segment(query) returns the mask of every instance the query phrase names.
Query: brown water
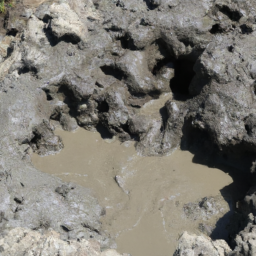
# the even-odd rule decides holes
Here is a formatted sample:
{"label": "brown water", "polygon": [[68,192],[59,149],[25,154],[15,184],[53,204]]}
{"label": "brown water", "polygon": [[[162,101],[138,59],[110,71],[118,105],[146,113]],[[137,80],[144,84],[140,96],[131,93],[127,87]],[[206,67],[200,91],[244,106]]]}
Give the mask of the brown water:
{"label": "brown water", "polygon": [[172,255],[175,249],[177,237],[185,230],[198,233],[198,223],[185,218],[182,210],[185,203],[192,202],[202,197],[220,195],[220,189],[232,182],[232,178],[220,170],[192,163],[193,154],[178,149],[171,156],[159,157],[142,157],[136,153],[133,142],[120,143],[117,139],[103,140],[99,134],[80,129],[73,133],[57,130],[56,133],[62,137],[65,147],[62,152],[54,156],[40,157],[34,154],[32,158],[34,165],[39,169],[67,181],[71,181],[92,189],[102,205],[106,207],[106,215],[102,220],[104,229],[116,237],[119,252],[128,252],[135,256],[163,256]]}
{"label": "brown water", "polygon": [[[185,230],[199,234],[198,225],[202,222],[213,227],[217,220],[229,211],[229,207],[220,194],[220,190],[233,182],[230,176],[218,169],[192,163],[193,156],[190,152],[178,150],[174,151],[171,155],[162,157],[143,157],[137,154],[133,142],[120,143],[117,139],[103,140],[99,133],[90,132],[79,128],[74,134],[60,130],[55,132],[63,138],[65,147],[60,153],[54,156],[40,157],[34,154],[31,159],[38,169],[58,177],[66,181],[71,181],[92,189],[102,206],[106,207],[106,214],[102,219],[104,230],[116,238],[117,245],[120,252],[127,252],[135,256],[167,256],[172,255],[175,249],[179,235]],[[219,213],[206,220],[195,220],[187,219],[183,211],[184,204],[209,196],[219,196],[222,209]],[[153,100],[146,104],[138,111],[142,114],[150,115],[161,118],[159,110],[172,95],[166,93],[157,100]]]}

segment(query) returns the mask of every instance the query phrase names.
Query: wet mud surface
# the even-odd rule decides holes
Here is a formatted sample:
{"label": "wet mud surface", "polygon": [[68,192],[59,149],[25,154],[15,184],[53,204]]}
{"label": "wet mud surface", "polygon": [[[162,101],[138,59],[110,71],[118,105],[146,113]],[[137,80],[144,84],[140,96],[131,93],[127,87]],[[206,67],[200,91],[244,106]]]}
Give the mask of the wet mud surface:
{"label": "wet mud surface", "polygon": [[[256,159],[256,81],[255,40],[256,34],[254,1],[168,0],[63,0],[45,1],[17,0],[13,7],[6,5],[6,15],[0,16],[0,94],[1,98],[0,161],[0,237],[14,228],[28,228],[42,233],[50,229],[59,233],[63,241],[95,238],[100,244],[102,250],[113,247],[112,240],[116,241],[119,252],[129,252],[133,255],[171,255],[177,245],[176,256],[189,252],[194,255],[222,255],[215,250],[226,248],[226,255],[255,255],[256,205]],[[94,132],[103,125],[115,139],[101,134],[77,130],[78,126]],[[31,151],[40,155],[60,154],[43,158],[33,155],[34,165],[45,174],[37,170],[31,165],[30,156]],[[225,229],[234,212],[235,220],[229,225],[233,230]],[[72,134],[58,129],[55,134],[53,123]],[[186,232],[180,237],[184,230],[197,234],[190,236]],[[229,246],[222,243],[229,237]],[[69,180],[83,186],[68,184]],[[201,233],[209,236],[202,239]]]}
{"label": "wet mud surface", "polygon": [[[72,133],[57,129],[56,132],[63,140],[65,147],[59,154],[53,156],[41,157],[35,154],[31,157],[36,168],[60,178],[65,181],[74,182],[91,189],[99,200],[101,205],[105,207],[106,213],[102,218],[103,229],[117,239],[117,247],[120,252],[130,252],[133,256],[152,255],[171,256],[175,249],[179,235],[185,230],[195,233],[200,234],[200,225],[213,230],[218,219],[229,213],[233,207],[231,195],[235,189],[232,185],[232,177],[220,170],[193,163],[193,155],[186,151],[176,150],[171,155],[162,157],[142,157],[135,151],[134,142],[121,143],[118,139],[102,139],[100,133],[94,133],[79,128],[76,132]],[[184,205],[206,197],[214,197],[218,205],[211,213],[197,217],[185,215]],[[225,196],[220,193],[226,186],[232,189],[225,189]],[[225,236],[223,227],[220,236]]]}

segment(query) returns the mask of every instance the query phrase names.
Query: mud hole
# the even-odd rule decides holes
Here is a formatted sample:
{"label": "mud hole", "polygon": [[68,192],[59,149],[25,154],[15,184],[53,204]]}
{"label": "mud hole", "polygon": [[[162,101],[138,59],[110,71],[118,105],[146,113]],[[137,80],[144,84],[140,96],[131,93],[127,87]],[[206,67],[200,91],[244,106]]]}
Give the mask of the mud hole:
{"label": "mud hole", "polygon": [[[218,219],[222,217],[232,210],[232,199],[230,195],[234,192],[226,188],[223,196],[222,190],[232,184],[232,178],[220,170],[193,163],[193,155],[186,151],[177,150],[169,156],[161,157],[143,157],[137,154],[133,142],[120,143],[117,139],[102,139],[99,133],[90,132],[79,128],[74,134],[57,129],[55,133],[62,137],[65,147],[62,152],[54,156],[41,157],[35,154],[32,157],[33,163],[38,169],[60,178],[65,181],[71,181],[92,189],[100,202],[106,208],[106,213],[102,218],[104,230],[116,238],[117,247],[120,252],[128,252],[135,256],[147,255],[152,256],[162,256],[173,255],[178,237],[185,230],[199,234],[202,225],[213,229]],[[200,218],[188,218],[184,213],[184,206],[201,198],[215,196],[220,207],[213,215]],[[230,186],[234,190],[234,186]]]}
{"label": "mud hole", "polygon": [[[58,154],[53,156],[41,157],[35,154],[31,157],[34,165],[40,170],[51,174],[68,182],[73,182],[89,188],[94,192],[100,203],[105,209],[105,214],[101,220],[105,231],[115,238],[118,251],[122,253],[129,253],[134,256],[164,256],[173,255],[179,237],[185,230],[192,233],[212,235],[213,239],[228,239],[227,225],[235,207],[235,203],[243,192],[228,174],[217,168],[211,168],[195,163],[193,155],[189,152],[178,149],[168,156],[158,157],[144,157],[138,154],[135,148],[135,142],[129,141],[122,143],[115,137],[107,136],[100,129],[95,133],[79,128],[74,134],[58,129],[54,132],[63,139],[64,149]],[[142,115],[150,116],[157,120],[164,119],[164,114],[160,112],[166,101],[173,97],[173,93],[165,93],[158,98],[147,103],[138,111]]]}

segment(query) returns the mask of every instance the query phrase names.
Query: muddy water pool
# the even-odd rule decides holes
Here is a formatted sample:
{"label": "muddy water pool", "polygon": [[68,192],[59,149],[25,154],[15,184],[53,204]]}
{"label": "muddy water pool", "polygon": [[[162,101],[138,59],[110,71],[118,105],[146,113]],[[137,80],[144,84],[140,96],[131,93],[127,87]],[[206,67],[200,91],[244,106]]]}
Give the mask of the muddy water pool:
{"label": "muddy water pool", "polygon": [[[116,139],[102,139],[99,133],[90,132],[80,128],[74,133],[66,132],[57,128],[56,133],[63,138],[65,147],[58,155],[42,157],[35,154],[31,157],[34,165],[40,170],[58,177],[65,181],[70,181],[92,189],[100,204],[106,208],[106,214],[102,219],[104,230],[116,238],[117,247],[120,252],[128,252],[135,256],[163,256],[172,255],[175,249],[179,235],[185,230],[198,234],[198,222],[185,218],[183,210],[184,204],[195,201],[206,196],[221,196],[220,189],[232,183],[232,178],[221,170],[193,163],[193,155],[186,151],[177,150],[168,156],[160,157],[144,157],[137,154],[133,142],[122,143]],[[218,219],[214,218],[210,222],[214,223]]]}

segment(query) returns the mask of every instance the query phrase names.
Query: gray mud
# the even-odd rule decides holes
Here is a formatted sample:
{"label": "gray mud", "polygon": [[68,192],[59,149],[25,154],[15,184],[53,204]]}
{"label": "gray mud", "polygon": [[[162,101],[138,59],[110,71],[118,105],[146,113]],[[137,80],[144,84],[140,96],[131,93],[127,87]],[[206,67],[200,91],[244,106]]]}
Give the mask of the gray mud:
{"label": "gray mud", "polygon": [[[97,239],[102,250],[113,246],[111,238],[116,238],[120,251],[129,251],[135,254],[156,253],[154,248],[160,248],[156,255],[161,255],[162,248],[171,253],[181,232],[187,230],[199,234],[203,233],[212,238],[185,234],[178,243],[175,256],[187,254],[212,256],[225,254],[229,256],[245,255],[252,256],[256,255],[256,219],[256,157],[256,21],[255,0],[240,1],[224,0],[72,0],[37,1],[25,0],[17,2],[0,16],[0,185],[0,237],[4,236],[12,229],[28,228],[43,233],[52,229],[59,233],[62,240]],[[39,171],[32,166],[28,152],[33,152],[43,156],[60,152],[65,147],[59,155],[40,158],[46,168],[48,159],[57,165],[43,171],[56,175],[55,177]],[[99,135],[80,130],[73,134],[60,131],[55,134],[54,127],[56,123],[69,133],[80,127],[92,131],[100,130],[103,126],[115,140],[101,140]],[[212,241],[229,237],[230,247],[222,240]],[[73,181],[83,186],[65,183],[61,180]],[[137,244],[141,244],[146,251],[140,252]],[[232,221],[226,233],[227,219]],[[57,164],[57,159],[61,159],[62,167]],[[83,169],[75,170],[74,165]]]}

